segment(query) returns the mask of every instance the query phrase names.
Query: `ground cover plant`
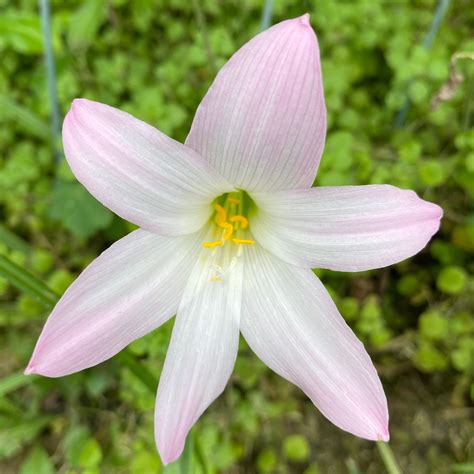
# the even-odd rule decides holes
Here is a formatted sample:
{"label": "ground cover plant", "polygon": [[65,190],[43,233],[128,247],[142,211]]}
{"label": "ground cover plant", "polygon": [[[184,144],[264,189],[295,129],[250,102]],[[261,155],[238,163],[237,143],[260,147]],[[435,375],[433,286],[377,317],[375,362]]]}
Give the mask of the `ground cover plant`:
{"label": "ground cover plant", "polygon": [[[472,255],[474,248],[474,134],[472,127],[474,80],[472,31],[474,20],[468,1],[358,2],[273,2],[272,23],[309,12],[320,42],[329,123],[327,143],[318,178],[318,185],[387,183],[416,190],[422,198],[441,204],[445,215],[441,229],[428,249],[415,257],[382,271],[346,274],[317,270],[346,320],[365,343],[379,371],[387,393],[391,417],[391,447],[403,472],[469,472],[473,471],[472,421],[474,341]],[[172,472],[182,466],[161,467],[152,436],[155,391],[173,322],[132,344],[124,354],[95,368],[61,379],[25,378],[22,373],[50,307],[94,256],[134,228],[102,207],[76,182],[63,158],[60,144],[51,141],[48,83],[43,57],[44,44],[36,1],[0,2],[0,216],[0,294],[0,471],[5,472]],[[262,27],[261,2],[91,1],[79,2],[52,2],[53,20],[52,43],[56,58],[56,79],[61,116],[76,96],[85,97],[125,109],[182,142],[186,137],[195,109],[217,71],[230,55]],[[227,390],[199,422],[192,435],[187,463],[197,472],[382,472],[386,467],[374,444],[348,436],[324,420],[302,393],[267,370],[241,340],[239,359]],[[26,268],[36,279],[29,279],[17,269]]]}

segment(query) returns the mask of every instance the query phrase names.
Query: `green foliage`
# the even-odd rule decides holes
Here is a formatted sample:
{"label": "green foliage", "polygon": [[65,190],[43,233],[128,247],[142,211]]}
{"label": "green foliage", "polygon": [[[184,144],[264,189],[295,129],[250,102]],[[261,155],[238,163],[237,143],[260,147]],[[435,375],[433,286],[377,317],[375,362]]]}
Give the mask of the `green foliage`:
{"label": "green foliage", "polygon": [[[448,81],[453,53],[474,51],[472,7],[469,0],[452,1],[432,47],[421,46],[438,4],[436,0],[405,2],[357,0],[350,2],[274,1],[274,22],[310,11],[320,44],[329,127],[327,144],[315,185],[338,185],[386,183],[415,190],[421,197],[439,203],[445,211],[441,231],[421,254],[392,268],[350,275],[317,270],[347,321],[371,353],[388,395],[394,444],[406,472],[438,474],[472,471],[471,433],[474,428],[464,414],[474,399],[474,303],[473,299],[474,247],[474,60],[457,59],[454,71],[464,79],[456,83],[449,98],[433,100]],[[50,145],[49,106],[37,1],[0,2],[0,308],[0,471],[25,473],[178,473],[178,464],[163,468],[154,448],[153,413],[156,388],[174,322],[133,343],[126,354],[82,373],[60,379],[30,378],[22,374],[49,309],[84,267],[105,248],[134,228],[96,202],[74,177],[64,159],[55,165]],[[108,0],[67,1],[52,1],[54,50],[56,54],[58,95],[62,114],[66,113],[75,97],[85,97],[120,107],[183,142],[195,110],[218,70],[233,52],[259,30],[261,1]],[[204,414],[195,429],[193,463],[197,473],[240,472],[278,473],[291,472],[382,472],[373,447],[330,427],[301,393],[270,372],[242,341],[235,371],[223,396]],[[409,98],[411,105],[403,127],[395,127],[396,116]],[[204,29],[198,20],[199,14],[207,21]],[[435,427],[425,428],[427,417]]]}
{"label": "green foliage", "polygon": [[284,439],[283,446],[283,451],[287,459],[291,461],[298,462],[303,462],[308,460],[309,456],[309,445],[307,440],[304,436],[298,435],[290,435]]}
{"label": "green foliage", "polygon": [[106,16],[106,2],[103,0],[86,0],[81,7],[77,9],[71,17],[70,22],[70,26],[68,32],[68,40],[69,44],[72,49],[86,48],[90,43],[94,41],[97,36],[98,31]]}
{"label": "green foliage", "polygon": [[278,464],[278,458],[274,450],[270,449],[265,449],[257,457],[256,466],[259,473],[270,473],[275,472],[276,467]]}
{"label": "green foliage", "polygon": [[43,448],[39,446],[34,446],[28,456],[22,464],[20,470],[20,474],[54,474],[54,466],[47,453]]}
{"label": "green foliage", "polygon": [[465,287],[467,280],[467,275],[464,269],[460,267],[454,266],[449,266],[442,269],[436,281],[438,288],[443,292],[449,294],[458,294],[462,292]]}
{"label": "green foliage", "polygon": [[59,181],[53,191],[50,210],[50,217],[61,222],[69,231],[79,238],[87,238],[94,234],[97,230],[106,228],[111,222],[113,217],[110,211],[103,206],[90,195],[86,189],[76,182],[65,182]]}
{"label": "green foliage", "polygon": [[14,51],[25,54],[40,54],[43,49],[43,38],[41,34],[40,23],[38,15],[32,14],[28,14],[21,12],[12,12],[0,16],[0,49],[7,48],[12,48]]}
{"label": "green foliage", "polygon": [[427,339],[438,340],[445,338],[449,329],[449,320],[440,313],[433,311],[429,311],[422,314],[419,320],[419,328],[421,336],[427,338]]}
{"label": "green foliage", "polygon": [[34,418],[24,420],[13,417],[4,416],[0,416],[0,460],[4,458],[10,457],[17,453],[40,433],[50,421],[50,417],[34,416]]}

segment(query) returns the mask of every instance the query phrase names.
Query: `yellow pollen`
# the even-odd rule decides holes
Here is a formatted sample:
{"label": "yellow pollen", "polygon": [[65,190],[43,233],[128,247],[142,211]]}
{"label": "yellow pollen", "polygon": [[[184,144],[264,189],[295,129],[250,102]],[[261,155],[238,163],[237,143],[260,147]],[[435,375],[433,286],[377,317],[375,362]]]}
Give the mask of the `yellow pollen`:
{"label": "yellow pollen", "polygon": [[243,244],[250,245],[255,243],[255,241],[250,239],[243,239],[233,238],[232,241],[233,243],[238,244]]}
{"label": "yellow pollen", "polygon": [[211,277],[210,280],[212,282],[217,282],[222,281],[222,277],[218,275]]}
{"label": "yellow pollen", "polygon": [[227,217],[225,209],[220,205],[219,204],[215,204],[214,207],[217,213],[216,220],[217,224],[222,227],[226,223]]}
{"label": "yellow pollen", "polygon": [[203,247],[208,248],[212,248],[220,246],[221,246],[225,243],[221,240],[217,241],[209,242],[203,242],[202,245]]}
{"label": "yellow pollen", "polygon": [[231,222],[236,222],[240,223],[241,227],[241,229],[246,229],[248,226],[248,219],[245,217],[241,215],[234,215],[228,220]]}
{"label": "yellow pollen", "polygon": [[[249,225],[248,219],[244,216],[239,214],[228,216],[226,208],[221,205],[216,203],[214,205],[214,209],[216,213],[215,220],[216,225],[223,229],[221,239],[216,241],[207,241],[202,243],[202,246],[206,248],[213,248],[223,246],[227,240],[231,239],[234,244],[239,244],[250,245],[254,243],[255,240],[238,238],[231,238],[234,232],[247,229]],[[227,202],[233,205],[237,205],[241,203],[240,199],[228,197]],[[243,250],[240,248],[239,253]]]}
{"label": "yellow pollen", "polygon": [[232,225],[226,222],[224,223],[219,225],[225,229],[223,233],[222,239],[225,241],[229,239],[229,238],[232,234],[234,229]]}

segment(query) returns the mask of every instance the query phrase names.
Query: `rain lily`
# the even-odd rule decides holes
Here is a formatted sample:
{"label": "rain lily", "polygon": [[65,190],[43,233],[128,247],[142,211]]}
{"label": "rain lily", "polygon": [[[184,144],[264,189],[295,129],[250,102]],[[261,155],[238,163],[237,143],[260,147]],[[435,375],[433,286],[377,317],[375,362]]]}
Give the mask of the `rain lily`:
{"label": "rain lily", "polygon": [[325,142],[326,114],[317,39],[309,23],[308,15],[275,25],[243,46],[223,67],[199,107],[184,146],[149,125],[112,107],[83,99],[75,100],[64,121],[63,136],[66,157],[75,176],[97,199],[120,216],[141,227],[110,247],[89,265],[65,293],[47,320],[26,371],[52,377],[63,376],[101,363],[138,338],[153,330],[177,314],[157,394],[155,428],[157,447],[165,464],[180,456],[188,431],[208,406],[222,393],[232,372],[237,355],[240,331],[252,350],[274,371],[301,388],[327,418],[344,430],[370,440],[388,440],[388,410],[382,386],[367,352],[346,323],[312,268],[358,271],[380,268],[403,260],[421,251],[438,228],[442,209],[417,197],[416,193],[386,185],[312,187]]}

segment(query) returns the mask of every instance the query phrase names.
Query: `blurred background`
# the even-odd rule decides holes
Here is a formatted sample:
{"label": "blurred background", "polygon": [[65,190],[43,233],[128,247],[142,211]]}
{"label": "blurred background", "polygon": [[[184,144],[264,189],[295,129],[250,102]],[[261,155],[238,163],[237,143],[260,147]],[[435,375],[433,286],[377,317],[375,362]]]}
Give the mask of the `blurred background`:
{"label": "blurred background", "polygon": [[[441,230],[427,248],[416,257],[384,270],[352,274],[318,271],[342,313],[372,355],[388,396],[391,419],[391,448],[402,472],[419,474],[474,473],[474,274],[474,5],[471,0],[331,1],[276,0],[265,5],[258,0],[119,0],[51,1],[52,34],[44,36],[38,2],[32,0],[0,1],[0,470],[1,474],[100,473],[183,473],[183,466],[161,467],[153,439],[153,411],[156,389],[173,321],[133,344],[119,356],[90,370],[60,379],[25,377],[22,373],[51,306],[84,267],[104,249],[134,228],[97,203],[76,181],[63,158],[58,130],[73,98],[86,97],[124,109],[183,142],[197,106],[216,73],[234,51],[268,24],[309,12],[320,42],[329,122],[328,139],[316,185],[387,183],[416,190],[422,198],[441,204],[445,213]],[[300,391],[265,368],[242,341],[235,372],[224,394],[208,409],[193,431],[187,473],[240,473],[373,474],[387,472],[387,464],[375,444],[344,433],[326,421]],[[57,68],[48,75],[44,54],[50,41]]]}

